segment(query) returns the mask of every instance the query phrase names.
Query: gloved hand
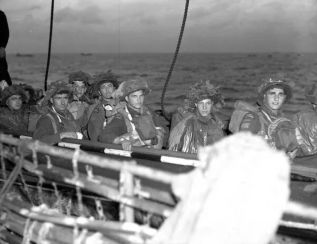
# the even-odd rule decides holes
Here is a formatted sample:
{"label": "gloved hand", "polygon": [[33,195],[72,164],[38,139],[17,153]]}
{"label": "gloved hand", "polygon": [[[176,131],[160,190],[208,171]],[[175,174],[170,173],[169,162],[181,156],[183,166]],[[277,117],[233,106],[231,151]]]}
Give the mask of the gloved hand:
{"label": "gloved hand", "polygon": [[61,139],[66,138],[82,139],[83,138],[83,134],[79,132],[62,132],[61,134],[60,132],[60,137]]}
{"label": "gloved hand", "polygon": [[132,146],[130,142],[131,141],[124,140],[126,141],[123,141],[121,145],[122,145],[123,150],[130,151],[131,151]]}

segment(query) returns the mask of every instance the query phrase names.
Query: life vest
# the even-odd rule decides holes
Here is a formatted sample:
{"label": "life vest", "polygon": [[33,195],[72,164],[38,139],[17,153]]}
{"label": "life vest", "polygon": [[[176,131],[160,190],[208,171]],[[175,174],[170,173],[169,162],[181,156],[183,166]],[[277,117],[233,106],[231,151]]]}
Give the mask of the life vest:
{"label": "life vest", "polygon": [[[71,119],[66,119],[61,117],[52,106],[52,109],[46,114],[51,121],[54,132],[54,134],[60,133],[63,132],[80,132],[80,129],[74,118],[73,118],[71,113],[69,112],[70,117],[71,115]],[[57,117],[57,122],[56,120]]]}
{"label": "life vest", "polygon": [[157,128],[156,128],[153,120],[152,115],[149,110],[145,107],[144,108],[144,112],[140,115],[132,117],[132,116],[127,107],[127,106],[122,110],[120,110],[120,114],[123,116],[127,129],[128,133],[124,134],[125,135],[120,136],[122,140],[128,140],[132,141],[134,145],[143,146],[147,143],[144,142],[151,139],[156,138],[157,132]]}
{"label": "life vest", "polygon": [[[284,117],[280,117],[276,119],[273,120],[265,111],[259,111],[258,114],[261,125],[261,131],[257,133],[264,138],[273,148],[276,148],[276,141],[275,134],[276,134],[278,130],[277,129],[280,124],[287,122],[291,123],[291,120],[288,119]],[[266,130],[265,125],[267,125],[267,129]]]}
{"label": "life vest", "polygon": [[[231,116],[230,122],[229,125],[229,130],[233,133],[239,132],[241,127],[242,122],[246,115],[250,113],[254,114],[256,117],[259,112],[259,109],[246,102],[241,101],[237,101],[234,105],[234,110]],[[262,124],[261,122],[261,126],[262,128]]]}
{"label": "life vest", "polygon": [[232,133],[236,133],[240,131],[242,122],[246,115],[251,113],[259,119],[260,125],[260,129],[257,134],[264,138],[272,147],[276,148],[274,136],[278,127],[282,123],[287,122],[291,122],[288,118],[282,117],[276,119],[272,119],[265,111],[262,111],[258,108],[248,103],[241,101],[237,101],[234,106],[235,110],[232,114],[231,119],[229,125],[229,129]]}

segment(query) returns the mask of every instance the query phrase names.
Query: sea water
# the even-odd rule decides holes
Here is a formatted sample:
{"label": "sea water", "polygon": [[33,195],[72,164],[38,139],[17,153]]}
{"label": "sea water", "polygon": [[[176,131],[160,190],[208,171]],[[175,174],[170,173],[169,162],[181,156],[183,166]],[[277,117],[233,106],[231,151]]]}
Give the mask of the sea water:
{"label": "sea water", "polygon": [[[177,60],[175,67],[168,85],[164,101],[165,107],[168,111],[172,111],[181,104],[190,86],[202,79],[208,79],[214,84],[221,87],[221,91],[225,97],[226,105],[223,110],[225,114],[230,115],[235,101],[240,100],[251,102],[256,101],[256,90],[262,78],[281,71],[294,82],[294,95],[292,99],[285,107],[286,112],[292,114],[307,105],[304,94],[305,86],[317,81],[317,54],[313,53],[210,53],[182,53]],[[146,103],[156,109],[160,108],[160,101],[164,84],[174,55],[169,53],[143,54],[136,54],[132,53],[126,54],[93,54],[89,55],[73,54],[55,54],[51,55],[48,83],[59,79],[67,80],[69,72],[81,70],[93,75],[111,70],[119,76],[119,82],[139,75],[148,80],[152,93],[146,97]],[[27,56],[10,54],[7,58],[13,83],[26,83],[38,88],[43,88],[47,58],[47,54],[36,54]]]}

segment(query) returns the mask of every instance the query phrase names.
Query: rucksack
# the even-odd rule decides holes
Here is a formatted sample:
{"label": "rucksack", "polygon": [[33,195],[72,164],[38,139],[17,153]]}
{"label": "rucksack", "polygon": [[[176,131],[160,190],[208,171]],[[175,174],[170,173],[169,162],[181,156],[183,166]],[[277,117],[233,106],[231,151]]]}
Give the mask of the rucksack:
{"label": "rucksack", "polygon": [[229,125],[229,130],[233,133],[239,132],[241,124],[245,116],[250,113],[255,114],[255,116],[258,116],[259,109],[256,107],[246,102],[242,101],[236,101],[234,105],[234,110],[231,116],[231,117]]}

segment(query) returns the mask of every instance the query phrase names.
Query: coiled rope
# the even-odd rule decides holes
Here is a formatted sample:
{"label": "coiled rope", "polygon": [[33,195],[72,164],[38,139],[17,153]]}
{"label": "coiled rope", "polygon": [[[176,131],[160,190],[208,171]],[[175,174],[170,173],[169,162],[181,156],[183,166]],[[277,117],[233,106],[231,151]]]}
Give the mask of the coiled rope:
{"label": "coiled rope", "polygon": [[52,0],[51,3],[51,8],[50,25],[49,42],[48,47],[48,51],[47,62],[45,76],[44,85],[44,89],[46,92],[47,88],[47,81],[49,69],[50,62],[51,50],[52,35],[53,27],[54,8],[54,0]]}
{"label": "coiled rope", "polygon": [[161,99],[161,109],[164,117],[169,120],[170,118],[165,110],[164,103],[165,94],[174,68],[176,62],[180,47],[183,35],[187,17],[189,4],[189,0],[186,0],[183,18],[181,27],[179,35],[177,44],[169,71],[163,88]]}

